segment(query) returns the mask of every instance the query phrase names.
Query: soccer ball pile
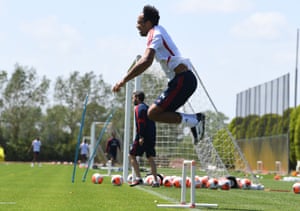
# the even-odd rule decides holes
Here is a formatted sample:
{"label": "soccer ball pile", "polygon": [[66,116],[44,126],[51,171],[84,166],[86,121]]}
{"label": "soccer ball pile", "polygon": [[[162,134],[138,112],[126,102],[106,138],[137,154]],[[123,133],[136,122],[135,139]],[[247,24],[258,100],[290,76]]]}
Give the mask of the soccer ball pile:
{"label": "soccer ball pile", "polygon": [[[181,188],[182,186],[182,177],[178,176],[165,176],[162,182],[162,185],[166,187],[170,187]],[[210,179],[206,176],[201,177],[199,176],[195,176],[195,187],[198,188],[208,188],[208,179]],[[186,177],[186,184],[185,182],[186,187],[191,187],[191,179],[190,177]]]}
{"label": "soccer ball pile", "polygon": [[[194,183],[196,188],[206,188],[215,190],[217,189],[226,190],[230,190],[234,185],[232,180],[226,177],[217,179],[215,178],[210,178],[207,176],[200,176],[196,175]],[[246,190],[263,190],[264,186],[260,184],[253,184],[250,179],[245,178],[245,179],[236,178],[236,188],[238,188]],[[163,178],[162,185],[165,187],[170,187],[181,188],[182,186],[182,177],[178,176],[166,176]],[[191,178],[187,177],[186,178],[186,187],[191,187]],[[300,192],[300,182],[299,184],[299,194]]]}
{"label": "soccer ball pile", "polygon": [[94,173],[92,176],[92,182],[95,184],[101,184],[103,181],[103,176],[98,173]]}
{"label": "soccer ball pile", "polygon": [[[225,190],[229,190],[234,187],[233,181],[229,178],[220,178],[218,179],[214,178],[210,178],[207,176],[197,176],[196,174],[194,184],[196,188],[204,188],[216,190],[217,189]],[[181,188],[183,184],[182,177],[178,176],[158,176],[157,179],[160,185],[168,188],[173,187],[177,188]],[[264,190],[264,186],[260,184],[253,184],[250,179],[245,178],[241,179],[236,177],[235,187],[246,190]],[[111,183],[115,186],[121,186],[124,182],[124,178],[120,175],[111,175]],[[103,175],[98,173],[94,173],[91,179],[94,184],[101,184],[104,179]],[[154,179],[153,175],[147,175],[143,181],[145,185],[152,185]],[[300,194],[300,182],[298,182],[293,185],[293,190],[295,194]],[[186,178],[185,186],[190,188],[192,183],[191,178],[187,177]],[[133,177],[131,173],[127,178],[127,183],[131,184]]]}

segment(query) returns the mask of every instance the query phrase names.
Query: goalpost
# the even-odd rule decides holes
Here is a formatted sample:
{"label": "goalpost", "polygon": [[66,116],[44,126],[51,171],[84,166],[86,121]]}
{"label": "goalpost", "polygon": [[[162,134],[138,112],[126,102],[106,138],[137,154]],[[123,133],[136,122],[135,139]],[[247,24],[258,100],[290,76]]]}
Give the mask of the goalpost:
{"label": "goalpost", "polygon": [[[90,137],[90,150],[89,157],[91,161],[90,164],[90,169],[92,169],[94,165],[94,158],[92,152],[94,152],[96,145],[96,125],[100,125],[102,128],[105,124],[105,122],[92,122],[91,126]],[[102,156],[103,156],[105,160],[106,159],[103,151],[101,147],[98,147],[99,150],[100,148],[100,152]],[[108,128],[111,127],[111,123],[109,123],[108,126]]]}
{"label": "goalpost", "polygon": [[[252,172],[248,163],[236,142],[227,127],[222,118],[222,114],[217,110],[215,105],[199,76],[195,68],[192,69],[195,74],[198,82],[198,88],[190,99],[188,103],[178,110],[187,113],[205,112],[206,118],[206,123],[205,138],[199,142],[195,147],[192,142],[192,137],[190,132],[190,128],[184,127],[180,124],[170,124],[156,123],[157,130],[156,149],[157,153],[156,162],[158,168],[166,168],[168,169],[181,168],[183,160],[197,160],[196,174],[201,174],[216,178],[231,177],[231,176],[244,178],[245,174],[254,184],[258,184],[257,178]],[[146,97],[145,101],[148,105],[152,104],[158,95],[163,90],[159,90],[158,94],[152,89],[147,91],[147,86],[143,82],[143,75],[135,79],[135,85],[133,81],[126,83],[125,117],[124,136],[123,171],[123,177],[125,180],[128,176],[129,161],[128,157],[129,149],[129,145],[132,141],[132,137],[130,137],[130,128],[133,123],[130,121],[133,110],[131,101],[133,89],[140,89],[145,92]],[[147,74],[153,74],[153,67],[145,72]],[[136,62],[140,56],[137,56]],[[159,74],[158,71],[155,75]]]}

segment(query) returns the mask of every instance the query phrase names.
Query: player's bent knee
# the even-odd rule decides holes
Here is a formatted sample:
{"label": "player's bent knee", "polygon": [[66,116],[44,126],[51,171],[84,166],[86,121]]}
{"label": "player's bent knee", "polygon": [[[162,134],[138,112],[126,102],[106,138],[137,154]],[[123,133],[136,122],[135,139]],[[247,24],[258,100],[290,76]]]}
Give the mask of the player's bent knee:
{"label": "player's bent knee", "polygon": [[162,109],[154,104],[155,105],[151,105],[148,110],[147,114],[149,119],[153,121],[155,121],[159,118],[160,114],[164,111]]}
{"label": "player's bent knee", "polygon": [[155,121],[155,115],[153,115],[153,113],[148,111],[148,113],[147,114],[149,119],[153,121]]}

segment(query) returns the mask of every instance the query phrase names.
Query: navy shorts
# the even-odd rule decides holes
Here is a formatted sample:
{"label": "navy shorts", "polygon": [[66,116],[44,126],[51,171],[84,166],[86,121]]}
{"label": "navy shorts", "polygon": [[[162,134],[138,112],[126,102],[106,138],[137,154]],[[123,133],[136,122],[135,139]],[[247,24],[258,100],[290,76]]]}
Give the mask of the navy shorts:
{"label": "navy shorts", "polygon": [[108,160],[109,159],[113,158],[111,159],[116,160],[117,155],[117,151],[111,151],[113,152],[109,152],[108,156]]}
{"label": "navy shorts", "polygon": [[158,106],[160,106],[165,111],[175,111],[180,107],[185,104],[189,97],[193,94],[197,87],[197,80],[193,72],[191,71],[186,71],[176,75],[171,81],[169,81],[167,89],[163,91],[160,96],[156,99],[154,103]]}
{"label": "navy shorts", "polygon": [[83,159],[87,160],[87,154],[81,154],[81,159]]}
{"label": "navy shorts", "polygon": [[150,142],[150,143],[145,140],[144,144],[141,146],[138,139],[135,139],[132,146],[131,145],[130,153],[128,154],[135,156],[143,156],[144,153],[146,153],[146,157],[148,158],[151,157],[155,157],[156,155],[155,146],[155,142]]}

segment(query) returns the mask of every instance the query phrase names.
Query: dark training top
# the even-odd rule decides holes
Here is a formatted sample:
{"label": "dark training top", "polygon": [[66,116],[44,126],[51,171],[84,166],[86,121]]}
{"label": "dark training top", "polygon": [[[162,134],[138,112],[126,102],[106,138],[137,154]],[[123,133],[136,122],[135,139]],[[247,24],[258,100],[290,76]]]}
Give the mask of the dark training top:
{"label": "dark training top", "polygon": [[144,103],[141,103],[137,105],[136,104],[135,109],[136,135],[135,140],[137,140],[141,137],[143,137],[145,143],[154,142],[155,144],[156,138],[156,127],[154,121],[150,120],[147,115],[148,106]]}
{"label": "dark training top", "polygon": [[120,143],[118,139],[112,137],[108,140],[106,148],[106,152],[112,154],[114,156],[116,156],[117,150],[118,147],[120,150]]}

